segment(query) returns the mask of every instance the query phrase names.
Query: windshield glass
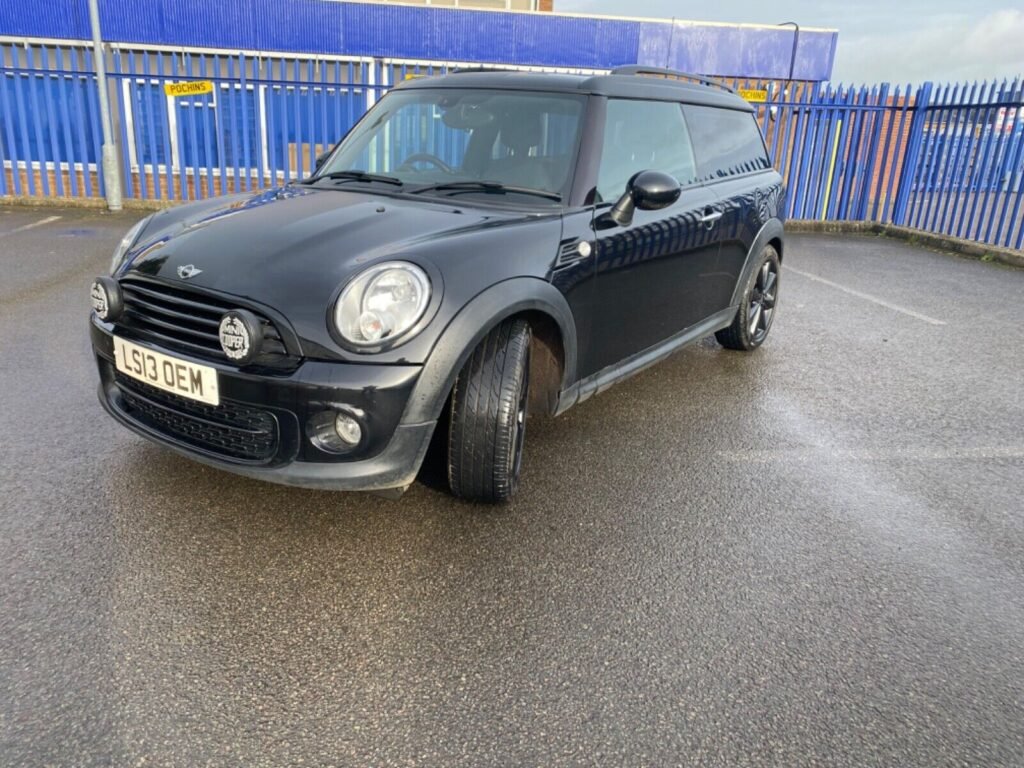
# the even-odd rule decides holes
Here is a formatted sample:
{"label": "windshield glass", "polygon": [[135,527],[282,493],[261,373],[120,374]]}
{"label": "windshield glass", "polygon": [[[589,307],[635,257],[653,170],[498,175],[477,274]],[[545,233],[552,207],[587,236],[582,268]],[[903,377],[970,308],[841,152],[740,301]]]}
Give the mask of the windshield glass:
{"label": "windshield glass", "polygon": [[317,174],[318,179],[334,174],[354,184],[381,182],[380,175],[402,182],[401,191],[440,195],[489,195],[497,202],[505,200],[552,205],[565,199],[577,148],[584,96],[541,92],[419,88],[389,93],[367,114]]}

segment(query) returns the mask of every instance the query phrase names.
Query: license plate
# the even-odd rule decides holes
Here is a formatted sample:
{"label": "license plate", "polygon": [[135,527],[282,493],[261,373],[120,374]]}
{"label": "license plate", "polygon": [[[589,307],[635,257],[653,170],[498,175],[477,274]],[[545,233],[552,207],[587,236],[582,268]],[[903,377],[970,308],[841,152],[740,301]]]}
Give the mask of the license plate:
{"label": "license plate", "polygon": [[115,368],[126,375],[160,389],[180,396],[213,405],[219,405],[219,396],[217,371],[212,367],[194,364],[141,346],[115,336],[114,341]]}

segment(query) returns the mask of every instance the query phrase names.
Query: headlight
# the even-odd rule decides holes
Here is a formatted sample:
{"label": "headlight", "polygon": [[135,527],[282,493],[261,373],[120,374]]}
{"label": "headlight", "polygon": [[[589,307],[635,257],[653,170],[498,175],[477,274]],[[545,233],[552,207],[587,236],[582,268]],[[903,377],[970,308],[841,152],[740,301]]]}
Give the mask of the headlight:
{"label": "headlight", "polygon": [[151,214],[131,227],[122,239],[115,251],[111,263],[110,274],[113,275],[121,266],[127,253],[135,243],[141,232],[152,217]]}
{"label": "headlight", "polygon": [[363,347],[376,347],[398,339],[408,332],[422,317],[429,303],[431,289],[429,279],[422,269],[408,262],[385,262],[369,268],[354,279],[345,287],[337,301],[334,312],[334,322],[341,336],[349,343]]}

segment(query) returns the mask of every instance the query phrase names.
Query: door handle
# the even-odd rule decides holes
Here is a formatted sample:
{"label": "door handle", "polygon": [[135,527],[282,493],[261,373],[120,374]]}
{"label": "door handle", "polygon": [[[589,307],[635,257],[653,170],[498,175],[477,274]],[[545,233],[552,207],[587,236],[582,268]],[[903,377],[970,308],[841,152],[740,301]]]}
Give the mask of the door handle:
{"label": "door handle", "polygon": [[709,207],[705,209],[700,221],[709,228],[713,227],[715,222],[716,222],[723,216],[723,212]]}

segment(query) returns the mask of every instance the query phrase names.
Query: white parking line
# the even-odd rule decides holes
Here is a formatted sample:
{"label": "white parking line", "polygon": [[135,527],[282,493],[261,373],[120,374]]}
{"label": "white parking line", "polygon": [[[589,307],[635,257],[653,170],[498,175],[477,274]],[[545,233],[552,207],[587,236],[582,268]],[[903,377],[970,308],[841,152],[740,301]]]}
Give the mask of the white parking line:
{"label": "white parking line", "polygon": [[27,224],[5,232],[0,232],[0,238],[38,227],[61,219],[61,216],[57,215],[53,216],[50,216],[38,221]]}
{"label": "white parking line", "polygon": [[893,448],[889,447],[850,449],[836,449],[824,447],[739,451],[717,451],[719,458],[730,461],[765,463],[778,461],[794,462],[853,461],[940,461],[1018,459],[1024,458],[1024,445],[1006,445],[953,448]]}
{"label": "white parking line", "polygon": [[868,301],[933,325],[939,326],[946,325],[945,321],[939,320],[915,311],[893,304],[874,296],[858,291],[816,275],[796,269],[791,266],[786,266],[783,272],[792,272],[834,288],[848,294]]}

